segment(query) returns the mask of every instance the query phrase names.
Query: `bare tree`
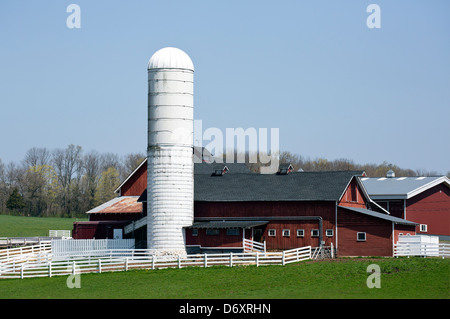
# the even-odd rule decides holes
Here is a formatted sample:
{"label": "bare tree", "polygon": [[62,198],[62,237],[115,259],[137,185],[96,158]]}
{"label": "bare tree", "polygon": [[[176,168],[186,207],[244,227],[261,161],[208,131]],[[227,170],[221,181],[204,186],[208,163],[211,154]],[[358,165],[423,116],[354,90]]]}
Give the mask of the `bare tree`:
{"label": "bare tree", "polygon": [[81,178],[82,168],[82,162],[81,160],[82,150],[81,146],[76,146],[72,144],[65,149],[55,149],[52,154],[52,162],[61,188],[60,195],[60,205],[66,215],[73,217],[73,214],[71,205],[73,200],[72,196],[72,183],[75,178]]}

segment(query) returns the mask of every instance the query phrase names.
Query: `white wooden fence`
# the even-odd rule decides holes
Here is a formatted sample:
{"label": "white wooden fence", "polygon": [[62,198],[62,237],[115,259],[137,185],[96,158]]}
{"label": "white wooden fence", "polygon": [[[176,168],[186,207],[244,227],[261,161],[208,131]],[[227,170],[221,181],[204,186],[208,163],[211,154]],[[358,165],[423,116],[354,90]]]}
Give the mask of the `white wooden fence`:
{"label": "white wooden fence", "polygon": [[450,258],[450,244],[438,243],[440,244],[428,243],[416,243],[410,242],[412,243],[398,243],[394,245],[394,257],[407,256],[416,256],[431,257],[435,257]]}
{"label": "white wooden fence", "polygon": [[244,252],[265,252],[266,250],[266,245],[265,241],[262,243],[248,239],[244,238],[243,241],[243,248]]}
{"label": "white wooden fence", "polygon": [[0,262],[0,278],[49,277],[59,275],[79,274],[92,272],[121,271],[127,271],[133,269],[155,269],[173,267],[178,268],[194,266],[207,267],[218,265],[230,266],[243,265],[283,265],[311,258],[311,246],[279,252],[266,252],[214,254],[202,254],[178,256],[156,256],[153,251],[145,249],[121,249],[97,250],[76,255],[56,258],[49,252],[45,256],[41,255],[37,258],[21,259],[17,261]]}
{"label": "white wooden fence", "polygon": [[134,248],[135,244],[135,239],[123,239],[119,240],[115,239],[96,239],[98,240],[89,239],[65,240],[56,240],[51,240],[52,252],[53,256],[60,256],[84,254],[86,252],[101,250],[122,249],[130,249]]}

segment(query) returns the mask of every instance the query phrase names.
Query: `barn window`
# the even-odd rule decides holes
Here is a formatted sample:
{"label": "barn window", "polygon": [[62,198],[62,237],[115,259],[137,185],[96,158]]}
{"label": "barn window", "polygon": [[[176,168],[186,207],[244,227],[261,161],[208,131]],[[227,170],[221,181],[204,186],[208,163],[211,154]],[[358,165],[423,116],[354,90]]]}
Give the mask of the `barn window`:
{"label": "barn window", "polygon": [[192,229],[191,232],[192,236],[198,236],[198,229]]}
{"label": "barn window", "polygon": [[311,232],[311,236],[314,237],[318,237],[319,235],[319,230],[317,229],[312,229]]}
{"label": "barn window", "polygon": [[220,234],[220,230],[219,229],[215,229],[209,228],[207,229],[206,230],[206,235],[210,235],[215,236],[213,235],[218,235]]}
{"label": "barn window", "polygon": [[357,188],[355,183],[352,183],[351,186],[351,201],[353,202],[357,202]]}
{"label": "barn window", "polygon": [[275,237],[276,235],[276,230],[274,229],[269,229],[268,232],[268,236]]}
{"label": "barn window", "polygon": [[227,229],[226,231],[226,235],[233,236],[234,236],[240,235],[240,232],[238,228],[233,228],[231,229]]}
{"label": "barn window", "polygon": [[297,237],[304,237],[304,229],[297,229]]}
{"label": "barn window", "polygon": [[290,235],[290,230],[288,229],[283,229],[283,232],[282,233],[284,237],[289,237]]}
{"label": "barn window", "polygon": [[366,233],[364,232],[358,232],[357,235],[357,241],[366,241]]}
{"label": "barn window", "polygon": [[427,232],[427,225],[425,224],[420,224],[420,232]]}
{"label": "barn window", "polygon": [[327,229],[326,232],[326,236],[328,237],[332,237],[333,235],[333,229]]}

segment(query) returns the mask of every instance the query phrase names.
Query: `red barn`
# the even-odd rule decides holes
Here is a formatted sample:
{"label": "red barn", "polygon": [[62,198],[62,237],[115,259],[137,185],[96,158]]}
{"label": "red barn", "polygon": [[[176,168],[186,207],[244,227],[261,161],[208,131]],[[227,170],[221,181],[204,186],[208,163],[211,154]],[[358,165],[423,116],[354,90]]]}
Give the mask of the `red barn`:
{"label": "red barn", "polygon": [[437,235],[443,240],[450,240],[450,182],[449,178],[445,176],[437,177],[396,177],[377,178],[363,178],[362,181],[370,197],[389,212],[392,216],[413,221],[417,223],[417,234],[432,235]]}
{"label": "red barn", "polygon": [[[245,164],[223,164],[195,163],[194,224],[185,229],[186,246],[189,252],[242,251],[244,238],[265,243],[268,250],[282,250],[310,245],[314,247],[333,244],[339,256],[392,256],[392,247],[399,233],[415,234],[415,223],[391,215],[369,197],[360,179],[366,175],[361,171],[293,172],[289,166],[281,167],[277,174],[257,174],[250,172]],[[93,223],[104,228],[117,229],[119,222],[126,220],[130,227],[124,236],[132,236],[145,243],[146,231],[146,190],[147,166],[145,160],[116,190],[121,196],[90,211],[90,222],[74,224],[74,234],[84,227],[92,233]]]}

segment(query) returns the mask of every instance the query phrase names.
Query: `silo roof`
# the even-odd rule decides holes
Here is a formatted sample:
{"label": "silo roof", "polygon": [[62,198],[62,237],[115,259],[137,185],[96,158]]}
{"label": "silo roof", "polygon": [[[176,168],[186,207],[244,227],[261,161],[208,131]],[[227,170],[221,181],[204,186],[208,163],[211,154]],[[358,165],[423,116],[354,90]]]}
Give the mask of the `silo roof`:
{"label": "silo roof", "polygon": [[148,65],[148,69],[183,69],[190,70],[194,71],[193,63],[189,56],[183,51],[177,48],[171,47],[167,47],[159,50],[150,58]]}

